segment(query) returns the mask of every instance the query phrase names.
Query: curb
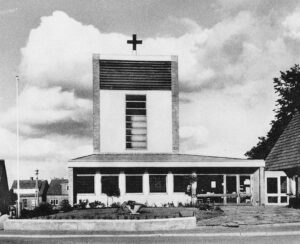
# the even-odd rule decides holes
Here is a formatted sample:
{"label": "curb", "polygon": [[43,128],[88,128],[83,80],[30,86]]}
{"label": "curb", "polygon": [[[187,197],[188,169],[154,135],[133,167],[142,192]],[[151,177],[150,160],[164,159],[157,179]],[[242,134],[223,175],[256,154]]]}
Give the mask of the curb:
{"label": "curb", "polygon": [[43,235],[21,234],[22,235],[14,234],[0,234],[0,238],[18,238],[37,239],[42,238],[46,239],[71,238],[83,238],[81,237],[103,238],[120,237],[124,238],[129,237],[127,238],[138,237],[250,237],[273,236],[283,236],[300,235],[300,231],[283,231],[281,232],[245,232],[211,233],[173,233],[175,234],[168,233],[162,234],[164,233],[158,234],[160,233],[154,234],[59,234],[54,234],[52,235],[48,234]]}
{"label": "curb", "polygon": [[182,218],[156,219],[144,220],[68,220],[48,220],[40,219],[38,220],[34,219],[26,220],[22,219],[18,220],[8,220],[4,222],[4,230],[13,231],[111,231],[109,232],[124,231],[130,232],[135,231],[158,231],[179,230],[183,230],[192,229],[196,228],[196,217],[184,217]]}
{"label": "curb", "polygon": [[[288,222],[286,223],[271,223],[253,224],[241,224],[235,223],[239,226],[233,226],[235,228],[236,227],[277,227],[294,226],[300,226],[300,222]],[[197,225],[197,228],[220,228],[222,227],[227,228],[231,228],[232,226],[226,225],[228,223],[223,223],[225,224],[216,225]]]}

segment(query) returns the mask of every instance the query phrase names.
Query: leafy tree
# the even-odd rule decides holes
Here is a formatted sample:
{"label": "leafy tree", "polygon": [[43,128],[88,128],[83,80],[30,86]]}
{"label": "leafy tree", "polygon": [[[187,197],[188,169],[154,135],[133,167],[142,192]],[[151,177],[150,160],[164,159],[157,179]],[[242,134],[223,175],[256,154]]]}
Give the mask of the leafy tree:
{"label": "leafy tree", "polygon": [[298,108],[300,112],[300,66],[296,64],[291,68],[285,72],[280,71],[280,78],[274,78],[274,88],[279,97],[276,102],[276,107],[273,111],[275,112],[275,119],[271,121],[271,128],[267,135],[263,137],[259,137],[259,142],[252,149],[245,153],[245,157],[246,156],[252,159],[265,159],[288,124]]}

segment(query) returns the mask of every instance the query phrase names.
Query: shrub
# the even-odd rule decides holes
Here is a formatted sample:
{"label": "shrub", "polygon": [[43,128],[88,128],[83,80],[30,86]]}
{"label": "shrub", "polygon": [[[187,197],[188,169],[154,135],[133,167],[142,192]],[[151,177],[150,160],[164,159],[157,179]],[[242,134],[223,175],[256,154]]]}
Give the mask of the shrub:
{"label": "shrub", "polygon": [[119,202],[115,203],[116,202],[112,203],[110,207],[113,208],[120,208],[121,204]]}
{"label": "shrub", "polygon": [[218,211],[223,212],[223,211],[219,206],[215,206],[214,209],[214,211]]}
{"label": "shrub", "polygon": [[201,203],[203,204],[199,204],[199,210],[212,210],[213,208],[213,207],[206,203]]}
{"label": "shrub", "polygon": [[183,203],[181,202],[179,202],[178,205],[178,207],[184,207]]}
{"label": "shrub", "polygon": [[73,210],[72,209],[71,205],[70,205],[68,200],[65,199],[61,201],[60,206],[60,210],[66,212]]}
{"label": "shrub", "polygon": [[94,208],[92,209],[97,208],[104,208],[105,206],[105,204],[99,201],[96,201],[89,203],[90,208]]}
{"label": "shrub", "polygon": [[74,204],[74,209],[86,209],[88,204],[88,200],[80,200],[78,204]]}
{"label": "shrub", "polygon": [[300,208],[300,198],[298,197],[293,197],[295,198],[290,198],[289,203],[289,207],[294,208]]}
{"label": "shrub", "polygon": [[172,202],[170,203],[168,203],[168,207],[175,207],[174,203]]}
{"label": "shrub", "polygon": [[49,215],[53,213],[52,205],[48,203],[41,203],[39,206],[32,210],[23,209],[21,212],[22,219],[23,218],[34,218],[36,217]]}
{"label": "shrub", "polygon": [[35,210],[37,211],[37,216],[42,216],[49,215],[53,213],[53,208],[51,204],[43,202],[43,203],[40,204],[39,207],[38,206]]}

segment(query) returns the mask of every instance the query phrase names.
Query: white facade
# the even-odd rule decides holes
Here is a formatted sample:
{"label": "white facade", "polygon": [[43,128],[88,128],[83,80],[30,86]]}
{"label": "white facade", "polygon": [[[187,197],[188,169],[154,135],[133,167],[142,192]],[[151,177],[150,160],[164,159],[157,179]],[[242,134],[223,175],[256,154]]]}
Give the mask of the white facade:
{"label": "white facade", "polygon": [[[114,90],[100,90],[100,144],[101,152],[106,153],[144,153],[146,152],[157,153],[163,152],[172,153],[172,127],[170,126],[172,123],[172,96],[171,91],[146,91]],[[126,149],[126,120],[125,116],[126,106],[126,100],[125,96],[129,94],[136,95],[146,95],[147,131],[147,150],[142,150]]]}
{"label": "white facade", "polygon": [[[179,105],[178,62],[177,57],[146,57],[142,58],[138,56],[122,57],[107,57],[100,55],[93,56],[93,139],[94,153],[69,161],[69,202],[72,204],[87,200],[90,202],[97,201],[110,205],[111,201],[120,203],[131,200],[146,204],[159,206],[170,203],[176,205],[190,203],[192,197],[184,193],[188,188],[203,202],[222,204],[245,204],[262,205],[264,200],[264,162],[260,160],[247,160],[231,158],[179,154]],[[197,175],[196,182],[191,182],[190,175]],[[120,196],[111,198],[107,196],[118,194],[114,192],[120,192]]]}

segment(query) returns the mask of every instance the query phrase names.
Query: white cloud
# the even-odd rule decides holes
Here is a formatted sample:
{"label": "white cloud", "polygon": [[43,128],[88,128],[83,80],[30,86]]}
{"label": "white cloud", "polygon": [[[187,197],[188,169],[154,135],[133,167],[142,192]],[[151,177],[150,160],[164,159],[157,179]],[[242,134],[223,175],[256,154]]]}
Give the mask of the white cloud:
{"label": "white cloud", "polygon": [[[172,54],[179,55],[179,74],[182,99],[189,102],[180,104],[180,121],[181,151],[215,155],[234,156],[240,157],[257,142],[257,137],[264,135],[269,128],[269,123],[273,116],[274,101],[276,97],[273,91],[272,78],[278,76],[280,70],[286,70],[296,62],[299,62],[300,50],[289,48],[285,38],[295,39],[299,38],[299,14],[297,10],[284,18],[282,26],[267,20],[267,17],[259,18],[249,11],[240,11],[236,14],[230,15],[211,27],[205,29],[191,19],[178,19],[177,22],[181,29],[186,28],[185,33],[178,36],[161,36],[145,38],[137,50],[140,55],[156,55]],[[90,97],[82,96],[82,91],[91,94],[92,84],[92,53],[107,53],[131,54],[131,48],[125,41],[132,37],[117,33],[103,33],[92,25],[85,25],[70,17],[65,12],[57,11],[50,16],[42,17],[40,25],[30,32],[27,44],[21,49],[22,57],[20,68],[22,80],[26,85],[20,96],[22,129],[23,133],[21,154],[29,163],[31,158],[36,166],[40,160],[46,164],[52,164],[60,170],[64,168],[66,160],[88,152],[93,144],[90,135],[81,132],[82,138],[71,129],[68,134],[64,134],[66,127],[77,130],[81,127],[88,127],[92,119],[91,114],[92,102]],[[6,129],[0,129],[0,136],[8,138],[7,143],[2,141],[0,145],[13,159],[15,135]],[[4,120],[6,126],[14,127],[15,111],[11,109]],[[240,3],[233,1],[231,7],[235,9],[239,8]],[[26,137],[32,134],[36,137]],[[44,131],[42,135],[37,132]]]}
{"label": "white cloud", "polygon": [[290,39],[300,40],[300,8],[299,8],[295,10],[291,15],[287,16],[283,22],[283,26],[284,26],[286,30],[285,34],[286,36],[292,38]]}
{"label": "white cloud", "polygon": [[[20,95],[19,111],[20,117],[20,129],[21,133],[30,134],[37,134],[35,126],[39,126],[39,130],[43,130],[43,125],[47,129],[49,124],[74,122],[82,126],[90,123],[89,121],[92,108],[92,104],[91,100],[76,97],[73,91],[62,91],[61,87],[44,88],[40,88],[32,86],[27,86]],[[8,111],[1,123],[12,129],[14,129],[16,118],[16,108],[14,107]]]}

